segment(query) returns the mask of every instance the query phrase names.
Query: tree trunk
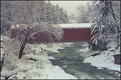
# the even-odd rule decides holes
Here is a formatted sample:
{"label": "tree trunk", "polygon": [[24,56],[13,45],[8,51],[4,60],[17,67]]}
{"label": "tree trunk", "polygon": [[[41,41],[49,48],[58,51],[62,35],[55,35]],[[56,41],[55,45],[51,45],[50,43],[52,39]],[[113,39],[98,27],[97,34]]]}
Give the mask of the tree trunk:
{"label": "tree trunk", "polygon": [[24,49],[27,41],[27,38],[25,38],[25,39],[21,46],[19,53],[19,57],[18,57],[20,60],[23,54]]}

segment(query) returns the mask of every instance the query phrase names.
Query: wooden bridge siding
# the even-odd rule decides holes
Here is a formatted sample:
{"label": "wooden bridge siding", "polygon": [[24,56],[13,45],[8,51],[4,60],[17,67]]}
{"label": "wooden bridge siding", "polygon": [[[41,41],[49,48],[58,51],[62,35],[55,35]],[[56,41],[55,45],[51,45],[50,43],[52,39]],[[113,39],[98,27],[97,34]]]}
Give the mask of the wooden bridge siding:
{"label": "wooden bridge siding", "polygon": [[64,33],[63,40],[61,40],[66,42],[69,41],[71,42],[72,41],[86,41],[91,39],[90,32],[90,28],[85,28],[87,29],[64,29]]}
{"label": "wooden bridge siding", "polygon": [[[59,41],[55,40],[53,41],[58,42],[67,42],[80,41],[87,41],[91,39],[90,32],[90,28],[86,28],[82,29],[84,28],[80,28],[78,29],[63,29],[64,32],[63,39]],[[33,36],[37,37],[34,39],[30,39],[29,38],[28,43],[32,43],[36,42],[37,43],[46,42],[50,42],[49,39],[49,38],[46,33],[39,33],[37,34]],[[11,38],[15,38],[17,35],[16,34],[21,30],[13,29],[11,31]],[[38,35],[39,34],[40,34],[40,36]]]}

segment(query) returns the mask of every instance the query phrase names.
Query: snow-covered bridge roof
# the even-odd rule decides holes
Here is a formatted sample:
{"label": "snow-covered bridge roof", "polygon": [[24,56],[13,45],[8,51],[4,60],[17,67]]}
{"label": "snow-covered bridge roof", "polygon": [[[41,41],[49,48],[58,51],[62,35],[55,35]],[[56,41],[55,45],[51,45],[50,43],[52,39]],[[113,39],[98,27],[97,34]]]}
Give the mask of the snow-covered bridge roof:
{"label": "snow-covered bridge roof", "polygon": [[72,24],[74,23],[70,24],[60,24],[58,25],[62,28],[91,28],[91,25],[94,23],[78,23]]}
{"label": "snow-covered bridge roof", "polygon": [[[73,23],[69,24],[58,24],[61,28],[65,29],[66,27],[66,29],[73,28],[91,28],[91,25],[94,23]],[[13,24],[11,28],[19,28],[21,26],[19,25],[24,25],[25,26],[27,24],[17,24],[16,26],[14,25]],[[55,27],[56,27],[56,26],[55,25]]]}

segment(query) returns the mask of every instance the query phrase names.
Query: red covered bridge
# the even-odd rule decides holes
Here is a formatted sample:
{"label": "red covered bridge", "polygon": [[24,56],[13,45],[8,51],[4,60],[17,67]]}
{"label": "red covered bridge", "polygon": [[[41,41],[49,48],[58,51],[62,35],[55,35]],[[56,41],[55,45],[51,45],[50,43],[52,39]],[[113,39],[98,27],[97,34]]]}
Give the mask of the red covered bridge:
{"label": "red covered bridge", "polygon": [[[62,28],[64,32],[63,37],[63,39],[58,42],[67,42],[80,41],[89,41],[91,38],[90,34],[90,30],[92,23],[81,23],[77,24],[60,24],[61,29]],[[42,34],[42,36],[40,37],[35,37],[37,38],[34,40],[31,39],[27,42],[31,43],[35,42],[39,43],[44,42],[49,42],[49,40],[47,36],[44,36],[47,34],[43,33],[38,33],[38,34]],[[11,38],[15,38],[18,31],[18,29],[16,28],[12,28],[11,31]],[[36,36],[37,36],[37,34],[35,35]],[[55,41],[57,42],[59,41]]]}

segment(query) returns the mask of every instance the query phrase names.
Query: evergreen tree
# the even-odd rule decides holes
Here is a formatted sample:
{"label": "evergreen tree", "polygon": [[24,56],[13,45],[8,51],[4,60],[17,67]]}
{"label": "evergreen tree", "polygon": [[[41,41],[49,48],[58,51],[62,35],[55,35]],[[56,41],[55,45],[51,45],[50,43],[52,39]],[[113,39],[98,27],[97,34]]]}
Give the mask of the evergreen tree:
{"label": "evergreen tree", "polygon": [[91,28],[91,32],[92,38],[91,37],[92,41],[92,44],[96,45],[96,48],[97,46],[99,50],[106,50],[106,46],[109,42],[116,41],[118,45],[116,46],[119,47],[119,36],[120,38],[119,33],[120,28],[118,23],[116,22],[118,22],[115,15],[113,7],[113,1],[109,0],[106,1],[100,1],[100,4],[98,4],[99,8],[101,15],[100,13],[100,18],[96,21],[95,22],[92,26]]}

